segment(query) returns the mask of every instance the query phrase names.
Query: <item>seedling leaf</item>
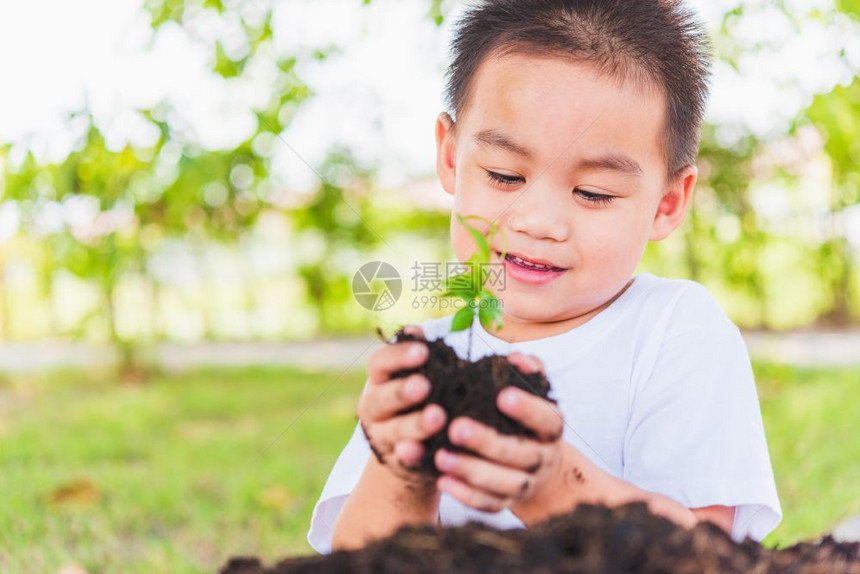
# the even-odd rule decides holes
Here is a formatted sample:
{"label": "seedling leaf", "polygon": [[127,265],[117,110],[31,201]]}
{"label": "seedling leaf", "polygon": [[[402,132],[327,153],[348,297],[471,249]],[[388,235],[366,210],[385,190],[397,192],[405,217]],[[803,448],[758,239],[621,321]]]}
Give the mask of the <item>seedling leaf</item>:
{"label": "seedling leaf", "polygon": [[457,311],[452,320],[451,331],[458,331],[463,330],[471,326],[474,316],[474,310],[471,306],[466,306]]}
{"label": "seedling leaf", "polygon": [[[470,216],[466,218],[458,214],[457,216],[458,220],[468,231],[472,236],[476,243],[479,251],[471,258],[475,263],[488,262],[490,257],[490,248],[486,237],[477,229],[473,227],[466,222],[466,219],[478,217],[480,216]],[[479,256],[476,261],[475,255]]]}
{"label": "seedling leaf", "polygon": [[502,314],[498,299],[489,290],[485,289],[480,293],[479,308],[479,319],[481,323],[488,331],[492,330],[495,323],[495,330],[500,330],[502,327]]}

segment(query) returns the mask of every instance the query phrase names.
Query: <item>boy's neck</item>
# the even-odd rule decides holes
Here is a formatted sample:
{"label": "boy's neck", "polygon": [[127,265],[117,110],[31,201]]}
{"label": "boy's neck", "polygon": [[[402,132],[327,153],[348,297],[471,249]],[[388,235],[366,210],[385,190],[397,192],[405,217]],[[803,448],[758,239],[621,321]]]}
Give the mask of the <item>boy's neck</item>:
{"label": "boy's neck", "polygon": [[581,315],[563,320],[551,322],[533,322],[525,321],[503,314],[503,329],[491,332],[494,336],[509,343],[529,341],[549,337],[563,333],[584,324],[608,307],[630,287],[634,280],[632,277],[623,288],[611,298],[599,306]]}

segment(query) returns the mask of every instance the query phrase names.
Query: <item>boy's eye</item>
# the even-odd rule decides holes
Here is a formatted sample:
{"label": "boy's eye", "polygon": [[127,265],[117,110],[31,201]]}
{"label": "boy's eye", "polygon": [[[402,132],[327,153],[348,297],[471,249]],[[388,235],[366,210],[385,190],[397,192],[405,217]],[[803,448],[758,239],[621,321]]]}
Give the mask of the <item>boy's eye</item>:
{"label": "boy's eye", "polygon": [[516,176],[510,176],[501,174],[487,170],[484,170],[491,181],[498,184],[505,186],[505,185],[510,186],[524,181],[522,177]]}
{"label": "boy's eye", "polygon": [[601,205],[609,205],[614,198],[614,196],[608,195],[598,194],[582,190],[581,188],[575,188],[573,191],[574,194],[578,194],[584,199],[589,202]]}
{"label": "boy's eye", "polygon": [[[574,188],[573,193],[579,195],[587,201],[601,206],[609,205],[613,200],[615,196],[594,193],[583,190],[580,188]],[[512,186],[525,181],[523,177],[517,176],[512,176],[501,174],[488,170],[484,170],[490,180],[494,183],[504,186]]]}

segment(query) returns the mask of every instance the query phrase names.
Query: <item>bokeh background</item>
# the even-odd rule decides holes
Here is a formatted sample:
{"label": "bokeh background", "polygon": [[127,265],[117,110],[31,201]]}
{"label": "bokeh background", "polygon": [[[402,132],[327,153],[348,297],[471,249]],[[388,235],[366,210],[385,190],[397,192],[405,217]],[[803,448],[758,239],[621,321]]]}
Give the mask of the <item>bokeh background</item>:
{"label": "bokeh background", "polygon": [[[455,261],[448,240],[450,200],[436,181],[433,124],[441,106],[450,25],[464,3],[435,0],[83,0],[75,2],[35,0],[0,4],[0,43],[4,64],[0,106],[0,550],[0,570],[14,572],[212,572],[232,554],[258,554],[269,560],[310,550],[303,538],[322,483],[355,424],[354,409],[378,324],[386,329],[452,312],[428,300],[415,279],[415,263]],[[761,404],[785,519],[764,543],[781,546],[829,532],[860,511],[860,82],[860,4],[857,0],[691,1],[707,24],[717,53],[713,86],[702,136],[698,183],[686,222],[671,238],[649,246],[640,269],[703,282],[743,330],[753,356]],[[358,268],[371,260],[391,263],[403,278],[403,292],[393,306],[372,312],[357,304],[350,285]]]}

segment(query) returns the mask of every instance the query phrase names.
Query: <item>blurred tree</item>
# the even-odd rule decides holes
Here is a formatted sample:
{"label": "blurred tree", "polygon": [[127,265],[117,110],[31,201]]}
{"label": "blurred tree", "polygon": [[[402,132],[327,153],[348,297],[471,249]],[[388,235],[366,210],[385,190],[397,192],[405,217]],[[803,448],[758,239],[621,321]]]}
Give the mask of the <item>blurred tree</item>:
{"label": "blurred tree", "polygon": [[[253,143],[261,134],[279,146],[280,135],[297,109],[312,93],[295,72],[296,63],[307,59],[324,61],[336,48],[311,48],[285,57],[276,55],[272,23],[273,2],[259,1],[253,5],[234,2],[184,0],[150,1],[145,3],[153,17],[152,24],[155,30],[169,22],[182,26],[192,38],[207,46],[211,53],[212,70],[227,81],[240,80],[255,60],[274,61],[280,77],[270,84],[271,93],[264,98],[268,105],[255,111],[258,126],[255,134],[236,149],[222,152],[209,152],[186,158],[174,185],[165,195],[164,208],[175,212],[164,216],[188,226],[192,238],[200,247],[213,240],[234,243],[253,223],[253,219],[263,207],[265,193],[254,193],[271,182],[264,182],[269,172],[268,159],[258,155]],[[357,167],[351,157],[340,150],[332,150],[321,166],[309,168],[322,178],[310,204],[299,210],[289,210],[297,234],[295,244],[307,244],[321,234],[326,239],[318,260],[304,260],[299,266],[299,277],[303,280],[309,303],[316,311],[320,327],[327,332],[336,329],[349,314],[339,308],[351,299],[348,273],[332,263],[345,247],[360,252],[372,247],[381,239],[366,223],[370,216],[369,192],[371,175]],[[233,22],[231,37],[215,38],[202,34],[198,25],[203,19]],[[346,188],[363,190],[351,199],[361,217],[355,220],[343,209],[346,205],[343,193]],[[240,258],[244,282],[252,276],[251,268]],[[252,297],[248,288],[245,295],[246,306],[251,306]],[[226,194],[221,182],[230,182],[230,194]],[[339,183],[327,178],[332,170]]]}
{"label": "blurred tree", "polygon": [[[700,179],[683,230],[683,257],[686,263],[685,273],[691,278],[705,283],[726,285],[735,297],[750,301],[743,316],[734,318],[745,327],[759,327],[777,323],[777,314],[785,311],[772,303],[768,284],[784,282],[783,276],[766,275],[763,255],[777,240],[787,242],[814,262],[810,266],[816,275],[814,283],[822,282],[830,292],[831,303],[824,320],[843,324],[852,320],[851,309],[857,298],[857,271],[852,262],[855,256],[847,240],[842,216],[846,207],[858,203],[858,151],[856,137],[860,115],[856,70],[852,86],[838,86],[830,92],[815,95],[810,106],[783,132],[763,139],[746,129],[730,145],[719,140],[720,126],[707,124],[703,126],[699,155]],[[831,162],[833,186],[830,191],[828,239],[811,246],[808,237],[778,238],[764,229],[762,220],[753,207],[752,186],[765,180],[780,184],[784,195],[799,193],[796,166],[772,166],[767,173],[754,173],[753,163],[773,145],[795,136],[798,128],[812,122],[825,138],[825,152]],[[758,40],[752,45],[743,44],[736,33],[756,3],[741,3],[725,13],[713,38],[717,57],[739,71],[739,57],[765,50],[778,53],[781,40]],[[769,5],[783,15],[787,24],[799,32],[808,21],[822,21],[834,27],[841,14],[849,14],[856,19],[860,2],[847,0],[837,2],[835,11],[812,6],[800,12],[780,0]],[[669,250],[662,244],[651,244],[645,254],[650,267],[660,271],[676,267],[666,261]],[[796,234],[813,224],[818,213],[802,213],[802,224],[794,225]],[[840,55],[844,65],[851,66],[843,49]]]}
{"label": "blurred tree", "polygon": [[[358,323],[353,321],[350,281],[355,269],[343,270],[335,262],[344,260],[349,253],[363,253],[386,241],[383,237],[402,232],[433,234],[438,232],[440,222],[447,224],[447,216],[440,218],[431,213],[418,212],[406,217],[401,213],[386,216],[386,205],[374,205],[371,197],[375,181],[374,166],[358,166],[350,150],[337,147],[329,151],[321,166],[310,167],[320,179],[311,199],[299,209],[289,210],[298,245],[312,245],[322,240],[323,246],[314,259],[303,258],[299,268],[308,302],[315,309],[319,329],[326,332],[369,325],[370,316],[362,314]],[[336,46],[306,48],[286,57],[279,56],[274,48],[275,37],[271,24],[275,5],[270,0],[248,3],[213,0],[148,0],[145,5],[152,15],[155,30],[169,22],[182,26],[190,36],[208,48],[213,71],[228,80],[241,78],[256,59],[276,62],[282,78],[272,84],[266,108],[256,111],[258,126],[257,134],[268,133],[278,138],[286,125],[283,118],[292,116],[305,99],[313,95],[295,72],[297,61],[324,60],[338,51]],[[232,22],[230,38],[203,34],[199,23],[205,20],[211,24],[216,19]],[[223,240],[234,240],[249,221],[234,229],[228,217],[219,228]],[[438,26],[443,20],[441,0],[430,0],[427,14]],[[210,153],[188,161],[192,164],[212,162],[212,168],[225,159]],[[176,184],[193,189],[205,185],[205,181],[183,176]],[[364,5],[370,4],[370,0],[361,0]],[[207,167],[201,173],[212,173]],[[243,151],[250,155],[252,147]],[[285,117],[284,110],[291,110]]]}
{"label": "blurred tree", "polygon": [[307,299],[317,314],[319,331],[332,332],[338,320],[349,314],[347,304],[352,305],[351,280],[355,269],[343,269],[339,262],[339,255],[349,251],[358,253],[367,251],[384,241],[378,233],[370,198],[373,182],[373,171],[359,168],[349,149],[337,148],[330,153],[319,172],[323,179],[308,203],[292,211],[295,230],[299,232],[299,246],[305,238],[315,237],[320,240],[315,242],[319,247],[312,256],[303,260],[299,267],[299,274],[305,282]]}
{"label": "blurred tree", "polygon": [[[373,199],[377,190],[375,165],[359,165],[350,150],[335,146],[318,166],[307,166],[320,178],[313,192],[296,207],[282,198],[297,195],[271,178],[272,153],[298,109],[315,95],[298,74],[299,63],[324,61],[339,50],[336,46],[300,47],[287,54],[276,50],[272,0],[144,0],[154,29],[179,25],[195,43],[209,50],[211,70],[225,86],[239,85],[259,69],[273,72],[260,102],[249,107],[256,124],[247,138],[224,149],[205,149],[167,102],[138,112],[159,132],[156,143],[145,149],[111,149],[86,106],[68,119],[85,122],[86,130],[72,153],[58,164],[40,165],[29,151],[12,169],[5,160],[11,146],[0,147],[4,179],[3,200],[15,203],[21,217],[23,232],[39,241],[43,251],[36,268],[43,297],[50,302],[56,271],[63,268],[99,287],[101,306],[74,331],[81,334],[99,324],[129,358],[135,340],[122,331],[116,297],[122,277],[137,276],[148,284],[149,334],[160,337],[159,296],[166,286],[152,273],[151,260],[171,240],[195,247],[198,275],[205,280],[211,275],[202,255],[211,245],[234,246],[252,231],[261,214],[274,211],[291,221],[301,280],[322,332],[367,327],[370,315],[354,313],[349,282],[358,257],[405,233],[438,238],[447,245],[448,213],[400,210]],[[743,318],[745,326],[767,325],[777,312],[765,287],[774,280],[763,270],[762,257],[772,239],[752,205],[753,162],[772,143],[747,132],[730,145],[718,136],[718,126],[703,127],[698,190],[681,236],[683,273],[706,283],[720,282],[758,311]],[[859,202],[857,124],[860,120],[858,79],[854,83],[817,96],[786,135],[805,122],[813,124],[825,137],[825,151],[831,161],[834,186],[830,200],[831,230],[827,241],[809,248],[832,294],[831,319],[847,319],[856,296],[856,271],[841,222],[846,208]],[[727,12],[714,39],[719,58],[737,68],[739,55],[761,47],[740,45],[735,31],[748,16],[743,2]],[[196,296],[191,303],[202,315],[206,337],[217,337],[217,303]],[[254,309],[254,268],[240,255],[246,316]],[[426,17],[441,26],[451,4],[440,0],[415,0],[427,3]],[[796,25],[805,18],[832,18],[834,14],[795,13],[781,1],[775,3]],[[857,19],[859,0],[836,0],[839,11]],[[649,261],[658,262],[663,245],[649,246]],[[4,277],[0,277],[3,310],[10,306]],[[4,335],[9,330],[8,311],[3,313]]]}
{"label": "blurred tree", "polygon": [[[23,229],[40,241],[42,252],[36,263],[40,285],[49,304],[53,308],[52,286],[56,271],[64,269],[81,278],[94,282],[101,295],[100,306],[87,317],[78,334],[86,329],[89,321],[103,322],[110,340],[122,350],[125,366],[131,363],[129,341],[121,335],[117,327],[116,290],[120,276],[128,270],[142,268],[143,252],[136,238],[135,205],[129,194],[129,182],[137,173],[150,171],[151,165],[137,157],[130,146],[118,151],[109,150],[99,129],[93,124],[91,115],[86,114],[87,128],[81,143],[59,164],[39,165],[30,152],[19,168],[6,173],[6,199],[19,202]],[[55,332],[59,331],[56,320],[52,320]]]}
{"label": "blurred tree", "polygon": [[[766,322],[768,313],[766,296],[760,262],[761,253],[768,236],[761,228],[758,217],[751,203],[752,161],[764,144],[754,135],[746,132],[733,146],[720,145],[717,141],[715,125],[705,124],[700,144],[699,163],[706,168],[706,176],[694,195],[689,211],[691,222],[685,229],[684,236],[690,278],[700,281],[729,284],[737,293],[753,302],[751,308],[759,309],[759,316],[739,319],[745,325],[759,325]],[[737,229],[737,233],[719,233],[728,226]]]}
{"label": "blurred tree", "polygon": [[850,323],[852,294],[857,287],[851,284],[856,278],[853,253],[847,239],[843,215],[847,207],[860,203],[860,152],[860,79],[856,75],[849,85],[838,85],[831,92],[816,95],[812,103],[792,127],[792,132],[806,120],[811,121],[823,136],[824,148],[830,162],[832,185],[829,196],[829,216],[828,236],[819,249],[819,256],[816,260],[821,277],[825,277],[830,290],[832,305],[823,319],[827,322],[842,324]]}

